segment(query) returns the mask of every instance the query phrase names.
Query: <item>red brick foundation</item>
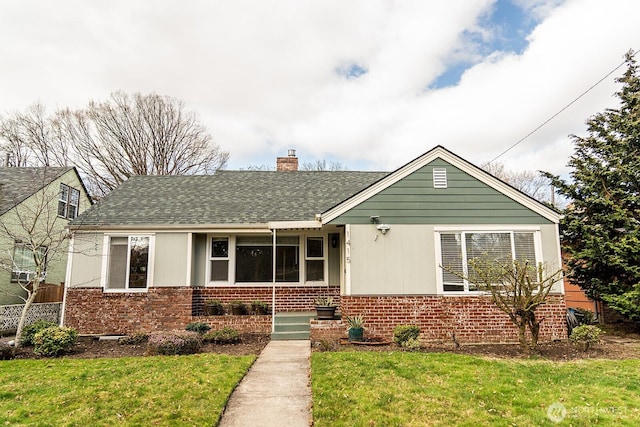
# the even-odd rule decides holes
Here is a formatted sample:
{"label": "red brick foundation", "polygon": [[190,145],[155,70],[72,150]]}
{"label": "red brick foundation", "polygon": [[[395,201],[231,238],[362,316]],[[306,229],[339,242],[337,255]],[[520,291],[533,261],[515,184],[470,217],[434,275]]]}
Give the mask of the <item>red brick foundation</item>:
{"label": "red brick foundation", "polygon": [[160,330],[183,329],[192,319],[192,288],[151,288],[146,292],[133,292],[123,293],[103,292],[102,288],[67,288],[65,311],[65,326],[76,328],[80,334],[126,334],[134,332],[148,332]]}
{"label": "red brick foundation", "polygon": [[[392,339],[394,326],[401,324],[415,324],[421,327],[421,340],[426,341],[453,341],[453,335],[459,343],[482,343],[517,342],[517,330],[506,314],[497,309],[490,296],[343,296],[341,306],[342,316],[362,314],[365,318],[365,336]],[[565,301],[563,295],[551,295],[547,304],[539,307],[536,313],[539,318],[543,318],[539,337],[541,342],[567,338]],[[336,333],[329,331],[324,335]]]}
{"label": "red brick foundation", "polygon": [[[174,288],[164,287],[162,288],[151,288],[146,292],[103,292],[102,288],[67,288],[65,311],[65,325],[75,328],[82,334],[128,334],[134,332],[149,332],[160,330],[183,329],[190,322],[199,321],[210,324],[214,329],[228,326],[246,333],[269,333],[271,329],[271,315],[219,316],[204,316],[204,302],[214,299],[226,304],[238,299],[249,305],[252,301],[260,300],[272,306],[272,289],[267,287],[209,288],[194,288],[186,287]],[[340,299],[338,287],[316,286],[318,287],[285,287],[276,289],[276,312],[291,311],[314,311],[314,301],[317,296],[330,294],[338,304]]]}
{"label": "red brick foundation", "polygon": [[[272,303],[272,288],[266,287],[220,287],[218,288],[194,288],[193,304],[194,308],[194,315],[202,315],[204,304],[207,300],[217,300],[225,304],[235,300],[243,301],[245,304],[249,304],[253,301],[258,300],[265,302],[271,307]],[[340,301],[340,291],[339,287],[316,286],[310,287],[295,287],[280,287],[276,288],[276,312],[315,311],[315,299],[319,296],[332,296],[335,303],[339,305]]]}

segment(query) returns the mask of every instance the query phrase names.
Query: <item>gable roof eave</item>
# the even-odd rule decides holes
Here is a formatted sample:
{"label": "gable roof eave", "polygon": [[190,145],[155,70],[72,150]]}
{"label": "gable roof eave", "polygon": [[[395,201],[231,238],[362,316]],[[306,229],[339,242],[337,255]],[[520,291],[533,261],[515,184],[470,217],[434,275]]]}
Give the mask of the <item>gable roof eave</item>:
{"label": "gable roof eave", "polygon": [[389,174],[383,178],[337,205],[320,214],[323,225],[327,224],[385,189],[439,158],[458,168],[492,188],[550,221],[558,224],[562,215],[538,201],[487,172],[453,153],[442,146],[438,145],[432,149]]}

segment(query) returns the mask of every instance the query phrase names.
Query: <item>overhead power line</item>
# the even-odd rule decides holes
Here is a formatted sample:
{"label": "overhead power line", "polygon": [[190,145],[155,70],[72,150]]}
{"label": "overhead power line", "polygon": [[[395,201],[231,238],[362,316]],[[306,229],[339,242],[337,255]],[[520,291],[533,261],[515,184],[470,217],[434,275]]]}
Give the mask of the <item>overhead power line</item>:
{"label": "overhead power line", "polygon": [[[523,142],[540,129],[571,106],[572,105],[592,90],[602,82],[604,81],[626,63],[626,59],[612,70],[583,92],[560,110],[554,114],[534,129],[491,160],[491,162],[495,162],[499,158]],[[635,57],[638,52],[639,51],[635,50],[631,57]]]}

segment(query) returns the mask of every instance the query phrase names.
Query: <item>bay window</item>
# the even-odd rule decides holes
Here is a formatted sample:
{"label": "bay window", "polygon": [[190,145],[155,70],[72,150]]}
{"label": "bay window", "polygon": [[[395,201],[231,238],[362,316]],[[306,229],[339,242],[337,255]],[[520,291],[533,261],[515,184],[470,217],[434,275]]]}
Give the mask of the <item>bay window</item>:
{"label": "bay window", "polygon": [[444,292],[464,292],[477,291],[476,286],[446,269],[468,277],[470,262],[474,259],[479,259],[501,263],[509,262],[513,260],[528,261],[532,264],[537,265],[535,231],[501,231],[497,232],[485,231],[465,231],[455,232],[440,232],[440,266],[445,267],[441,269],[442,288]]}

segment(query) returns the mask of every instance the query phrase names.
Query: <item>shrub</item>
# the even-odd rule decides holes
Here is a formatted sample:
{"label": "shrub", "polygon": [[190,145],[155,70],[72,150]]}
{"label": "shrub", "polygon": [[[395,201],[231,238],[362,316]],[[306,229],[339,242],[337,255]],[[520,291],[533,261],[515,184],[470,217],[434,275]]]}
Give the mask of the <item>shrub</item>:
{"label": "shrub", "polygon": [[401,347],[406,350],[411,351],[416,351],[420,349],[420,342],[418,338],[414,338],[412,337],[406,340],[407,341],[402,342]]}
{"label": "shrub", "polygon": [[243,315],[247,314],[247,308],[245,304],[242,301],[238,300],[233,300],[235,301],[231,301],[230,305],[231,309],[231,313],[234,315]]}
{"label": "shrub", "polygon": [[118,340],[119,344],[126,345],[137,345],[146,343],[149,339],[149,334],[141,332],[122,337]]}
{"label": "shrub", "polygon": [[211,329],[211,326],[205,323],[201,322],[192,322],[187,325],[186,328],[187,331],[195,332],[202,335],[203,334],[207,332]]}
{"label": "shrub", "polygon": [[205,342],[211,342],[217,344],[229,344],[236,343],[240,342],[240,334],[234,329],[229,327],[225,327],[220,330],[213,331],[206,333],[203,338]]}
{"label": "shrub", "polygon": [[224,315],[225,313],[224,307],[222,303],[218,300],[208,300],[205,304],[205,314],[208,315]]}
{"label": "shrub", "polygon": [[593,323],[594,314],[592,311],[585,309],[580,308],[576,308],[575,310],[576,312],[576,316],[581,324],[584,324],[589,325]]}
{"label": "shrub", "polygon": [[599,337],[602,332],[597,326],[591,325],[581,325],[574,328],[571,334],[570,339],[572,342],[584,351],[588,350],[590,346],[599,342]]}
{"label": "shrub", "polygon": [[394,328],[393,332],[394,336],[394,342],[403,347],[405,343],[411,339],[418,340],[420,330],[419,326],[415,325],[399,325]]}
{"label": "shrub", "polygon": [[258,315],[263,314],[269,314],[269,305],[263,301],[257,300],[256,301],[252,301],[251,306],[252,311],[253,313]]}
{"label": "shrub", "polygon": [[197,353],[200,349],[202,340],[198,333],[189,331],[170,331],[168,332],[158,332],[150,334],[147,345],[148,353],[152,354],[169,355],[180,355]]}
{"label": "shrub", "polygon": [[53,326],[57,326],[57,324],[53,322],[41,319],[29,325],[24,327],[22,333],[20,340],[20,345],[27,346],[34,345],[33,339],[35,334],[42,330]]}
{"label": "shrub", "polygon": [[67,350],[76,343],[78,335],[77,331],[72,328],[53,326],[41,330],[35,334],[33,338],[34,348],[34,353],[40,356],[51,357],[56,356]]}

